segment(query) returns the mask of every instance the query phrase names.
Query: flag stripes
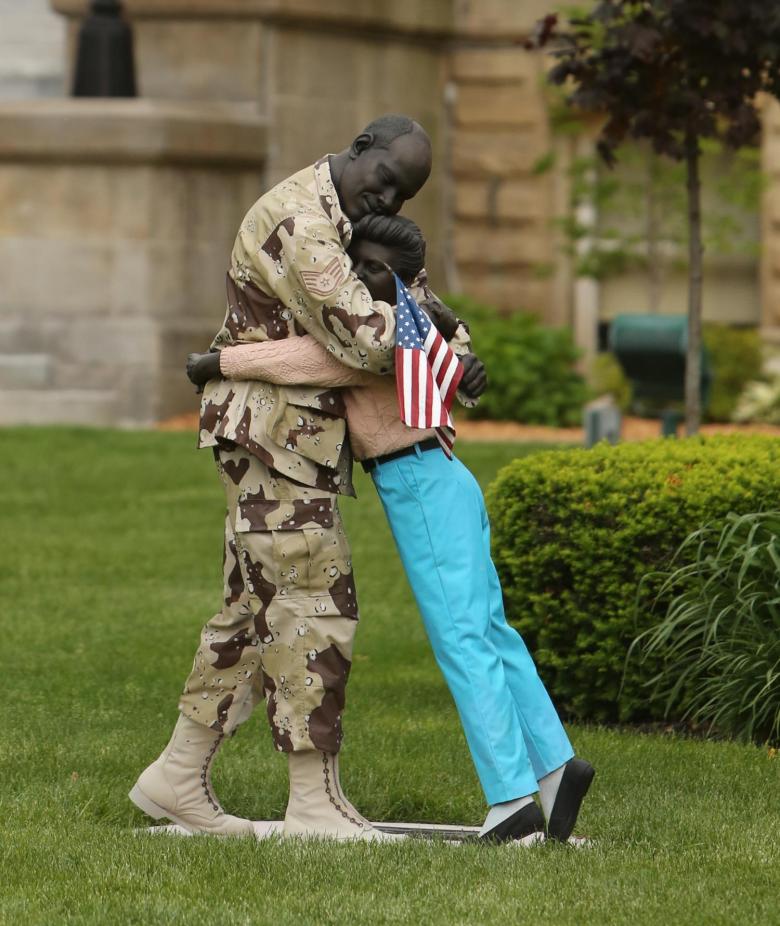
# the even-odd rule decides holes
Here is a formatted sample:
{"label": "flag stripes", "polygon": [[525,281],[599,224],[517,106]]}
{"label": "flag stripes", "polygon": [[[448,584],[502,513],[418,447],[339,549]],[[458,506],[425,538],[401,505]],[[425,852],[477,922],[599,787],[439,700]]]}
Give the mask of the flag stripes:
{"label": "flag stripes", "polygon": [[427,316],[419,307],[409,291],[396,275],[397,307],[396,365],[397,396],[402,420],[410,427],[421,429],[436,429],[438,440],[449,457],[456,436],[450,412],[463,371],[460,361]]}

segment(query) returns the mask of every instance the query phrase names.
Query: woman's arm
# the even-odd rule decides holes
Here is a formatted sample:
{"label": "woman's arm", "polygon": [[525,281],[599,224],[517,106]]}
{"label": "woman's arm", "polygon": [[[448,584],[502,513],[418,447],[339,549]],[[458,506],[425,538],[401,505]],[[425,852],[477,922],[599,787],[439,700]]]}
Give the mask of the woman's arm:
{"label": "woman's arm", "polygon": [[222,375],[229,379],[240,380],[260,380],[281,385],[292,385],[334,387],[361,386],[370,382],[370,374],[345,366],[311,335],[280,340],[233,345],[225,348],[219,353],[219,368]]}

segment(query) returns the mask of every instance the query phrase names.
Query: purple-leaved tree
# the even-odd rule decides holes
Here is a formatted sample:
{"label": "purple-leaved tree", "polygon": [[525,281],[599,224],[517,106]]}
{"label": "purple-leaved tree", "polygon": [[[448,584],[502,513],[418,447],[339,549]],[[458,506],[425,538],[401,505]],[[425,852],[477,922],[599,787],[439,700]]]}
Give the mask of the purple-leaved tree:
{"label": "purple-leaved tree", "polygon": [[577,109],[604,114],[605,120],[596,143],[600,155],[609,166],[615,162],[617,149],[628,138],[649,140],[656,152],[686,163],[689,240],[688,345],[685,386],[686,432],[695,435],[700,424],[702,264],[700,139],[717,138],[733,150],[753,141],[760,131],[760,93],[780,96],[780,4],[775,0],[598,0],[588,12],[572,16],[561,29],[553,13],[538,24],[529,47],[548,47],[557,60],[548,77],[554,83],[568,88],[567,102]]}

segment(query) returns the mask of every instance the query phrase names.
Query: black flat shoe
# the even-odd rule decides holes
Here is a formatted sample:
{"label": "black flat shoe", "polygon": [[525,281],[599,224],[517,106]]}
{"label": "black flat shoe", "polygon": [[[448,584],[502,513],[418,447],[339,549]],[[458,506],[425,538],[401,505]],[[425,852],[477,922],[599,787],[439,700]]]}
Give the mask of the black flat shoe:
{"label": "black flat shoe", "polygon": [[535,802],[525,805],[525,806],[501,822],[495,827],[478,838],[483,841],[500,843],[523,838],[536,833],[543,835],[545,830],[545,822],[543,814]]}
{"label": "black flat shoe", "polygon": [[581,805],[595,775],[595,769],[583,759],[573,758],[566,764],[547,826],[547,837],[557,841],[566,842],[574,829]]}

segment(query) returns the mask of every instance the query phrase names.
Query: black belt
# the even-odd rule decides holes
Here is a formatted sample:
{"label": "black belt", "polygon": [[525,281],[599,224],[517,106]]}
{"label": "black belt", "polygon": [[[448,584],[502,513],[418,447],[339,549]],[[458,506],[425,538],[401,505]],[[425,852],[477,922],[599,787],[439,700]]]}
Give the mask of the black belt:
{"label": "black belt", "polygon": [[440,448],[441,446],[437,438],[430,438],[405,448],[383,455],[361,461],[361,465],[366,472],[370,472],[377,466],[386,462],[409,455],[415,454],[418,448],[423,452]]}

